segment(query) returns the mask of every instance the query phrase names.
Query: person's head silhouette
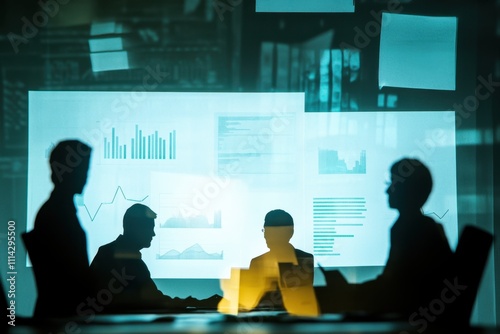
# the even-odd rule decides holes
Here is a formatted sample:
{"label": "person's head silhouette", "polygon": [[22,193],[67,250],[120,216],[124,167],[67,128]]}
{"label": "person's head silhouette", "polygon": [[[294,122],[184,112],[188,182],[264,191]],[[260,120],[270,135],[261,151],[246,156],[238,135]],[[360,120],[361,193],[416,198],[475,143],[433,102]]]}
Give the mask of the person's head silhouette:
{"label": "person's head silhouette", "polygon": [[81,194],[87,180],[89,166],[90,164],[91,148],[87,145],[77,140],[66,140],[58,143],[52,150],[49,161],[51,170],[51,179],[56,189],[61,190],[70,194]]}
{"label": "person's head silhouette", "polygon": [[271,211],[266,214],[264,222],[264,237],[266,241],[267,247],[271,250],[281,247],[288,244],[290,240],[293,235],[294,229],[293,225],[294,225],[293,219],[291,215],[285,211],[280,209],[276,209]]}
{"label": "person's head silhouette", "polygon": [[423,163],[416,159],[404,158],[393,164],[390,170],[391,174],[391,182],[386,191],[388,195],[389,206],[401,212],[413,212],[420,211],[429,196],[432,189],[432,177],[430,171]]}
{"label": "person's head silhouette", "polygon": [[123,234],[130,240],[131,240],[138,249],[147,248],[151,246],[152,239],[155,235],[154,229],[155,221],[157,214],[148,207],[142,204],[133,204],[125,213],[123,219]]}

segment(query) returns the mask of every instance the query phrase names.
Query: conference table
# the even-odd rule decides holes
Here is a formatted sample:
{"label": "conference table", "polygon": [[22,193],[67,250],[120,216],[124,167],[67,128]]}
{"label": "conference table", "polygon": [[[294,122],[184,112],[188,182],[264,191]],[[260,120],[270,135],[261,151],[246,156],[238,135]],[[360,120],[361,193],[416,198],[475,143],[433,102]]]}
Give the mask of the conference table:
{"label": "conference table", "polygon": [[421,322],[418,326],[412,325],[408,322],[388,319],[354,318],[336,314],[328,314],[317,317],[299,317],[290,315],[283,312],[251,312],[235,316],[222,314],[214,312],[192,312],[181,314],[141,314],[97,315],[93,320],[76,318],[44,320],[22,319],[16,323],[15,327],[9,325],[7,329],[7,333],[49,333],[53,334],[108,333],[143,333],[183,333],[210,334],[214,333],[229,334],[245,334],[256,333],[260,334],[289,333],[305,334],[314,333],[345,333],[349,334],[380,333],[402,334],[423,333],[459,333],[500,334],[500,328],[474,327],[464,327],[456,328],[452,326],[437,328],[430,326],[424,327]]}

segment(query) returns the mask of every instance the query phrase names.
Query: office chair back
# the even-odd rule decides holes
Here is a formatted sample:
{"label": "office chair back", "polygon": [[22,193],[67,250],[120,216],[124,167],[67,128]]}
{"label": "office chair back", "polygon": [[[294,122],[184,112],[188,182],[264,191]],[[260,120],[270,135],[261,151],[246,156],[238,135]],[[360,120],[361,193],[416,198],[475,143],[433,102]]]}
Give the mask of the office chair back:
{"label": "office chair back", "polygon": [[437,323],[456,326],[469,325],[472,311],[493,240],[492,234],[470,225],[468,225],[463,230],[458,242],[456,250],[453,256],[453,262],[450,271],[443,283],[443,288],[438,297],[442,299],[446,296],[444,313],[438,316]]}

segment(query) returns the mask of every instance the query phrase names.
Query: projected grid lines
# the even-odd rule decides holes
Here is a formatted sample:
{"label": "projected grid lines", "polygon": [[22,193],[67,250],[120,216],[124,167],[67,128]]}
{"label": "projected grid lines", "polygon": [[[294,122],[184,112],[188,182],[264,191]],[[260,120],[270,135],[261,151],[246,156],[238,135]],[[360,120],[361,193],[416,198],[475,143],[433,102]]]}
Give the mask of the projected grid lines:
{"label": "projected grid lines", "polygon": [[116,133],[116,129],[112,127],[111,139],[104,137],[104,159],[117,159],[150,160],[173,160],[177,158],[176,150],[177,144],[177,136],[175,130],[169,132],[168,147],[167,146],[167,139],[162,138],[157,130],[146,136],[136,123],[135,128],[135,137],[130,139],[130,145],[127,152],[127,144],[121,144],[120,138]]}
{"label": "projected grid lines", "polygon": [[340,228],[344,229],[346,228],[363,226],[363,223],[355,222],[352,223],[341,220],[352,219],[364,219],[366,210],[366,200],[362,197],[318,197],[313,199],[313,250],[315,255],[320,256],[340,256],[341,254],[335,247],[336,238],[354,238],[355,235],[350,233],[339,233],[337,229]]}

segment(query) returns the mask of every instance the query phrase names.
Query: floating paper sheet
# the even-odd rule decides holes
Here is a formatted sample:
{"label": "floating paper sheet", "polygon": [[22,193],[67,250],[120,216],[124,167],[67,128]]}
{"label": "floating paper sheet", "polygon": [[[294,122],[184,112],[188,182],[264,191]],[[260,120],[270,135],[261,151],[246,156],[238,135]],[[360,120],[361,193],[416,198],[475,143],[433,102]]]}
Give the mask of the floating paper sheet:
{"label": "floating paper sheet", "polygon": [[328,12],[332,13],[339,12],[354,12],[354,0],[256,0],[256,12]]}
{"label": "floating paper sheet", "polygon": [[124,51],[119,51],[115,52],[105,52],[91,53],[90,55],[92,67],[93,72],[109,71],[116,70],[129,70],[131,67],[129,61],[129,56],[128,52]]}
{"label": "floating paper sheet", "polygon": [[380,46],[379,69],[379,86],[444,90],[455,90],[456,82],[456,49],[457,17],[436,17],[383,13]]}

